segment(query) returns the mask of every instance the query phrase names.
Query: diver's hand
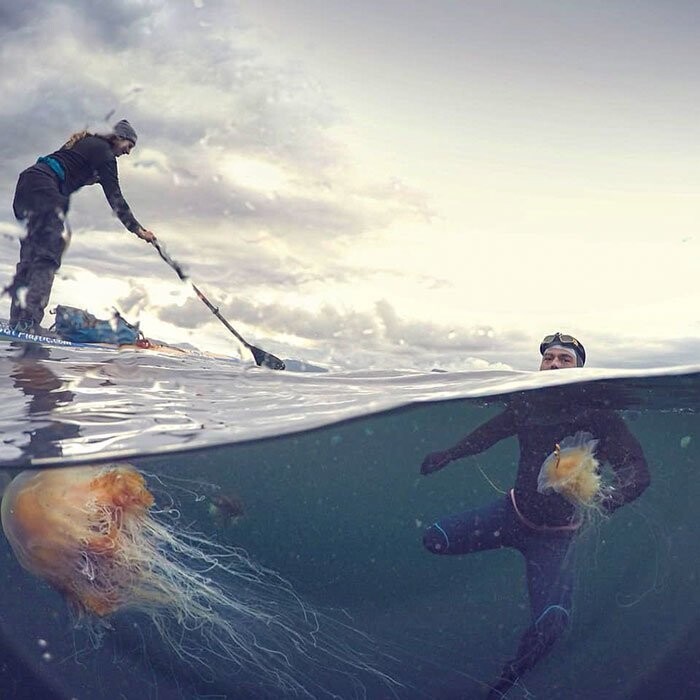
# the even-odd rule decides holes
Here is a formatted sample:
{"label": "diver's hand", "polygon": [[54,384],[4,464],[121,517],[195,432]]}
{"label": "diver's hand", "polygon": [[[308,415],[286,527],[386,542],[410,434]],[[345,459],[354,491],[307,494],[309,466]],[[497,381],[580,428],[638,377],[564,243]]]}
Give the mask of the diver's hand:
{"label": "diver's hand", "polygon": [[155,234],[149,230],[142,228],[134,234],[143,240],[148,241],[146,242],[153,243],[156,239]]}
{"label": "diver's hand", "polygon": [[611,515],[624,504],[624,500],[622,503],[619,498],[615,498],[615,491],[614,487],[608,487],[611,489],[606,493],[604,494],[600,501],[599,506],[600,510],[607,516]]}
{"label": "diver's hand", "polygon": [[421,466],[421,473],[425,475],[430,474],[443,468],[450,462],[452,461],[452,456],[449,450],[447,451],[439,451],[428,454],[424,459]]}

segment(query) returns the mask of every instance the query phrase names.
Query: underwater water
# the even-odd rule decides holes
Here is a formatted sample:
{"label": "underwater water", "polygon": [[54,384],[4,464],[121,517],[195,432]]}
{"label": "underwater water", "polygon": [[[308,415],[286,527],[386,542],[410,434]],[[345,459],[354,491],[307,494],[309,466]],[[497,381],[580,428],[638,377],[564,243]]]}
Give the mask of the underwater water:
{"label": "underwater water", "polygon": [[[319,646],[338,641],[339,673],[315,661],[313,649],[298,655],[290,636],[277,639],[308,697],[480,698],[514,652],[530,616],[522,556],[509,548],[457,557],[434,557],[422,547],[423,530],[438,518],[489,502],[512,487],[518,455],[517,440],[509,439],[476,456],[456,462],[436,474],[421,477],[419,464],[428,452],[446,448],[501,410],[508,398],[525,391],[552,408],[575,402],[618,409],[642,445],[651,471],[651,485],[639,499],[582,532],[578,549],[574,614],[571,628],[546,658],[509,692],[507,698],[695,698],[700,694],[699,499],[700,429],[700,366],[646,371],[586,370],[538,373],[482,370],[460,373],[354,372],[333,373],[273,372],[221,360],[129,352],[1,346],[0,463],[6,481],[21,469],[126,460],[140,470],[172,528],[194,532],[224,548],[243,548],[256,564],[283,577],[284,584],[263,587],[273,605],[281,605],[289,582],[305,609],[319,611]],[[182,628],[188,648],[196,647],[204,664],[193,664],[175,652],[141,610],[117,611],[98,643],[90,629],[77,628],[61,594],[22,568],[6,540],[1,537],[0,698],[48,697],[86,699],[304,697],[304,691],[258,684],[257,671],[234,666],[196,629]],[[209,575],[235,598],[246,582],[215,568]],[[359,664],[349,648],[356,649],[369,666]]]}

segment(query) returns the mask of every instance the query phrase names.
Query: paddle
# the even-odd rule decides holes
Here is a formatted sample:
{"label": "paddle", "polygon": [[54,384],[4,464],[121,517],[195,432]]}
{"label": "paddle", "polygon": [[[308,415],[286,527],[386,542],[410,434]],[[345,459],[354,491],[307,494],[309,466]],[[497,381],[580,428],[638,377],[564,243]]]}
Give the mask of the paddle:
{"label": "paddle", "polygon": [[241,343],[250,350],[258,366],[264,366],[274,370],[285,370],[285,363],[280,359],[270,353],[252,345],[245,340],[221,314],[218,308],[213,305],[195,284],[191,281],[183,270],[181,266],[168,255],[157,239],[154,238],[151,242],[158,252],[160,256],[176,273],[182,281],[189,281],[197,296]]}

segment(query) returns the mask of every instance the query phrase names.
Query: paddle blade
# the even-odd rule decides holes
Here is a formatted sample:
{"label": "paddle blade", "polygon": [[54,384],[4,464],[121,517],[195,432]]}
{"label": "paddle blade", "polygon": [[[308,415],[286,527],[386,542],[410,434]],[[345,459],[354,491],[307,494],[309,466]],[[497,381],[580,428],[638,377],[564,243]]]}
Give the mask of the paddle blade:
{"label": "paddle blade", "polygon": [[255,361],[258,366],[264,366],[274,370],[285,370],[285,363],[274,355],[254,346],[248,346],[254,357]]}

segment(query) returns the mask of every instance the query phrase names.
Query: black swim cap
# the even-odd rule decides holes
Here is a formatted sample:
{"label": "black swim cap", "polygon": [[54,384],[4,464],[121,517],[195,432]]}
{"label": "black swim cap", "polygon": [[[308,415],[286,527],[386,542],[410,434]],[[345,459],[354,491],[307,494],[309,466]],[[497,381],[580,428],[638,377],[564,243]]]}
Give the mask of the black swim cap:
{"label": "black swim cap", "polygon": [[540,352],[542,356],[547,349],[553,346],[559,346],[572,349],[575,353],[577,357],[577,366],[585,366],[586,354],[584,346],[573,336],[557,332],[554,334],[545,336],[540,345]]}

